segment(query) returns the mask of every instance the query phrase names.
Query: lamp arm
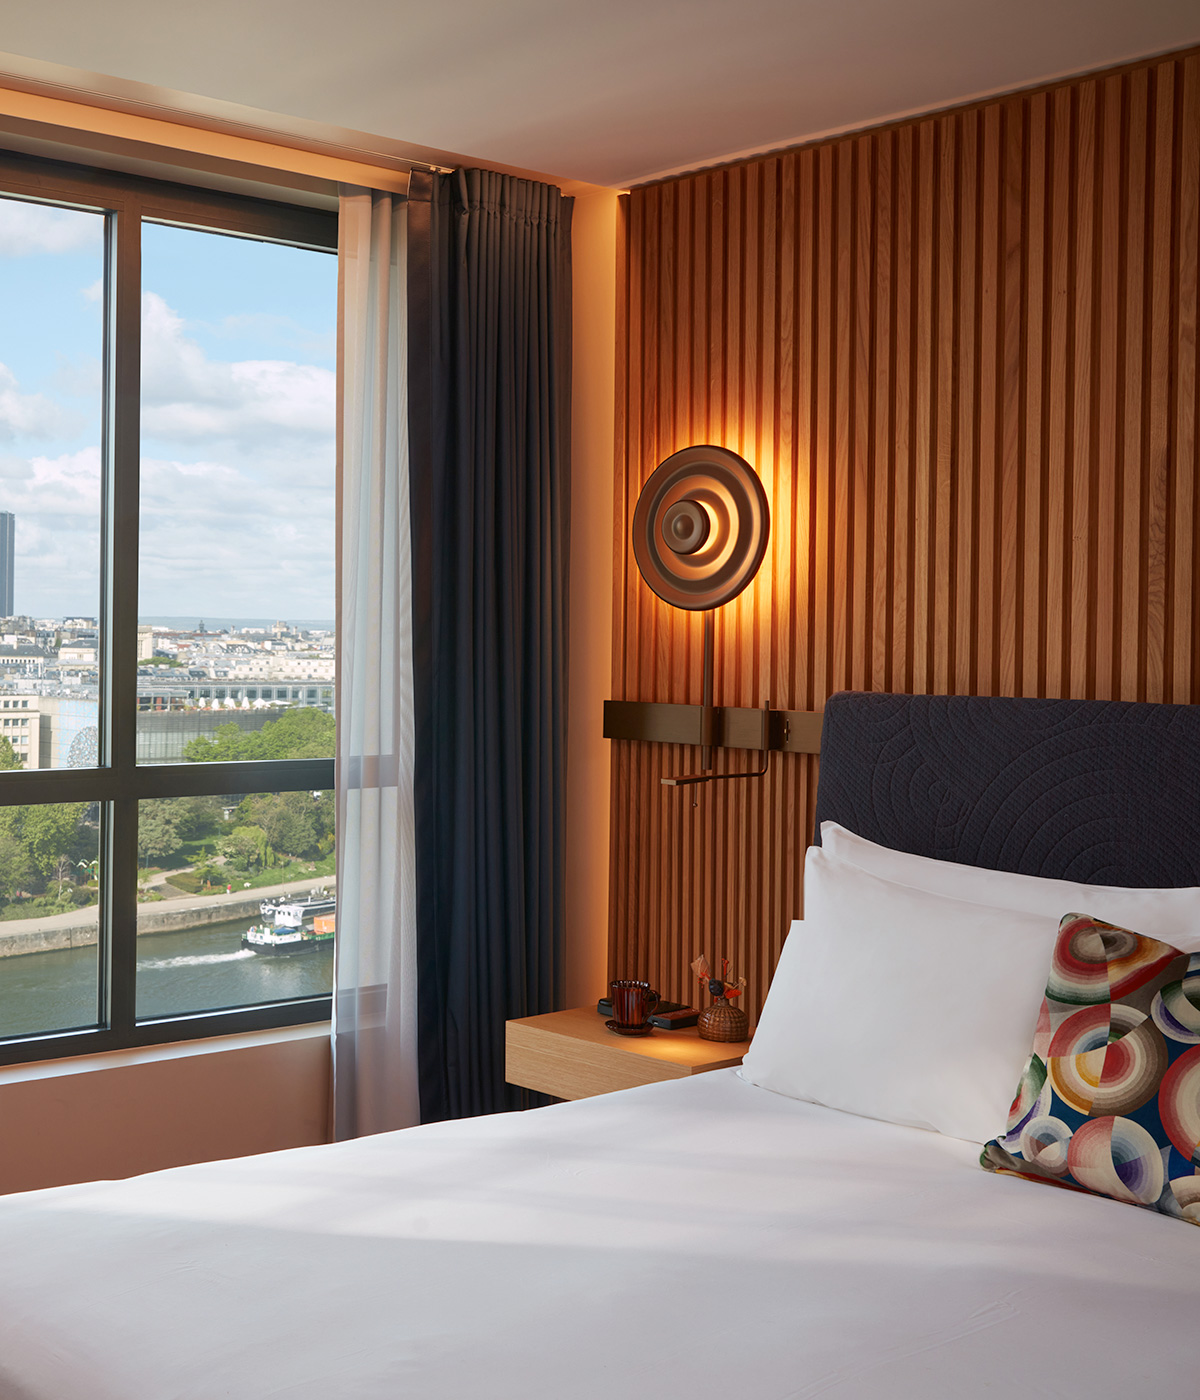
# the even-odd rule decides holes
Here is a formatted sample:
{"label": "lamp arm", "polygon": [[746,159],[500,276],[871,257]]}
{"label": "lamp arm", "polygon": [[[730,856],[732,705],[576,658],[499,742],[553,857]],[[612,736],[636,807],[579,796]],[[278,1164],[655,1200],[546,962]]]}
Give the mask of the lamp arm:
{"label": "lamp arm", "polygon": [[770,752],[765,755],[763,765],[760,769],[716,774],[711,773],[676,775],[660,779],[660,785],[677,787],[737,779],[762,777],[767,773],[770,761]]}
{"label": "lamp arm", "polygon": [[[682,774],[661,778],[660,782],[662,786],[681,787],[702,784],[708,782],[762,777],[768,772],[772,750],[766,748],[763,752],[763,765],[759,769],[720,773],[704,772],[697,774]],[[702,754],[707,754],[711,764],[711,750],[702,750]],[[768,726],[765,722],[762,731],[766,735]],[[770,707],[766,706],[765,712],[769,717]],[[708,697],[711,701],[711,690]],[[712,614],[707,615],[710,619]]]}

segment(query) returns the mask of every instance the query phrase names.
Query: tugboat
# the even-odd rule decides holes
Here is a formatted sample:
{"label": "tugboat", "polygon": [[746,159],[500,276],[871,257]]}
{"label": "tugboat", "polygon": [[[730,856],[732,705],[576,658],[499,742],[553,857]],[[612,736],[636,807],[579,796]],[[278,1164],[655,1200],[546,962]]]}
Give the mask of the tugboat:
{"label": "tugboat", "polygon": [[311,953],[333,945],[335,934],[335,915],[316,916],[312,922],[304,926],[277,923],[274,927],[263,925],[252,926],[241,939],[242,948],[261,955],[294,955]]}

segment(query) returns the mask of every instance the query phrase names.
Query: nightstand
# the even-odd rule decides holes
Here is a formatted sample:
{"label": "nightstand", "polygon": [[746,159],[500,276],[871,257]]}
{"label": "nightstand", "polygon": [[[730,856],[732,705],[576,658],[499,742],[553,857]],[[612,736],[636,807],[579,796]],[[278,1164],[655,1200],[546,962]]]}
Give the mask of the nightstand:
{"label": "nightstand", "polygon": [[604,1019],[592,1008],[579,1008],[506,1022],[506,1081],[562,1099],[578,1099],[644,1084],[687,1077],[695,1074],[740,1064],[750,1042],[720,1043],[701,1040],[695,1028],[671,1031],[654,1030],[646,1037],[621,1037],[606,1028]]}

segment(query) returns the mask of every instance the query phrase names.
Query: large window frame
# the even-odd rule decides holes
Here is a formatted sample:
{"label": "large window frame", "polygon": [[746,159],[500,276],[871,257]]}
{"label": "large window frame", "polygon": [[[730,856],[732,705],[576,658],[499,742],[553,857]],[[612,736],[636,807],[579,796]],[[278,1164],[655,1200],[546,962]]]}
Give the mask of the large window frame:
{"label": "large window frame", "polygon": [[0,1066],[309,1023],[330,1018],[332,997],[325,995],[140,1021],[136,1017],[138,802],[147,799],[333,789],[334,758],[143,766],[137,765],[137,656],[140,481],[141,223],[145,220],[337,253],[336,213],[183,186],[0,153],[0,193],[22,199],[102,213],[105,218],[104,320],[100,638],[99,766],[85,769],[14,770],[0,773],[0,806],[87,802],[100,804],[100,887],[97,1027],[0,1039]]}

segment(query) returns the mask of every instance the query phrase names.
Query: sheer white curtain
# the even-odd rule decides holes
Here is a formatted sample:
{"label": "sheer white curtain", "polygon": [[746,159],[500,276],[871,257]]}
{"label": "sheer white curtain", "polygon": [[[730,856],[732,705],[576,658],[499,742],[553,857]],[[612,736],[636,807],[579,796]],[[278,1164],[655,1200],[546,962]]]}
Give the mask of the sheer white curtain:
{"label": "sheer white curtain", "polygon": [[338,1140],[410,1125],[418,1121],[413,778],[413,681],[408,433],[407,428],[406,204],[390,194],[344,186],[341,192],[339,250],[339,583],[337,637],[340,651],[337,754],[338,896],[334,1010],[334,1135]]}

